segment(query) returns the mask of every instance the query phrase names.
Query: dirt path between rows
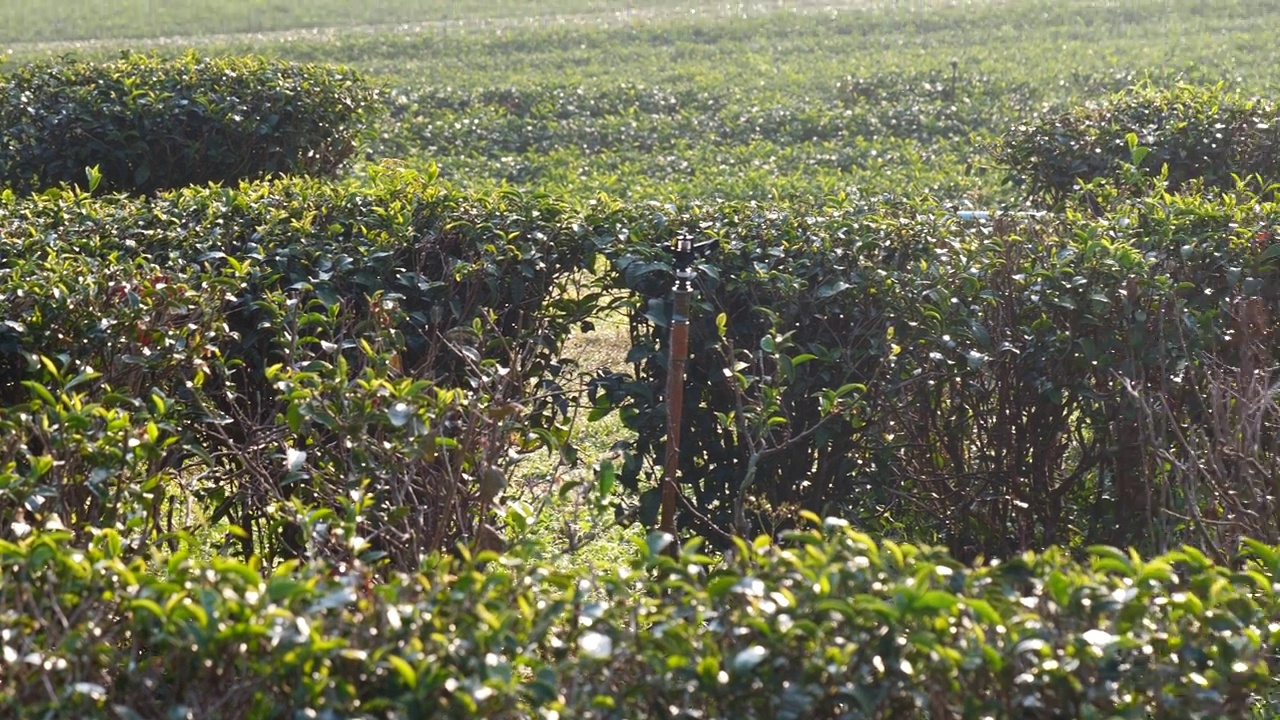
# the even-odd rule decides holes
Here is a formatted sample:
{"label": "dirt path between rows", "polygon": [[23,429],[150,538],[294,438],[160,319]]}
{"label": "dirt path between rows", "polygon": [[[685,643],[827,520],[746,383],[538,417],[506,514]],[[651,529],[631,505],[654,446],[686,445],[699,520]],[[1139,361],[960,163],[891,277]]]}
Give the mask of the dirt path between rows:
{"label": "dirt path between rows", "polygon": [[306,28],[272,31],[128,38],[110,38],[69,41],[22,42],[7,44],[6,49],[20,56],[128,46],[134,49],[173,47],[194,47],[242,43],[267,44],[393,32],[407,34],[441,32],[495,32],[515,29],[564,26],[611,27],[684,18],[707,19],[724,19],[754,17],[778,13],[790,13],[808,15],[881,10],[921,10],[945,7],[966,7],[998,4],[1010,0],[911,0],[907,3],[888,0],[775,0],[771,2],[708,3],[687,7],[653,6],[628,9],[582,13],[557,13],[509,17],[446,19],[407,23],[368,24],[351,26]]}

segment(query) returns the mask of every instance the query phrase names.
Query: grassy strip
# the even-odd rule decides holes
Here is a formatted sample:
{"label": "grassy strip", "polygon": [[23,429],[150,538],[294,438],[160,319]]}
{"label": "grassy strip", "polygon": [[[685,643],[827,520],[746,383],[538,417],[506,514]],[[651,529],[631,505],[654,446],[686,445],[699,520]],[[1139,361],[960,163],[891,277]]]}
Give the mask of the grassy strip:
{"label": "grassy strip", "polygon": [[558,25],[599,26],[648,22],[683,17],[713,18],[762,15],[780,11],[807,13],[837,10],[882,10],[896,7],[885,0],[792,0],[730,4],[699,0],[557,0],[551,3],[526,0],[382,0],[362,5],[330,0],[306,0],[288,3],[268,0],[242,0],[214,5],[196,3],[164,4],[151,0],[109,0],[99,3],[69,2],[51,6],[11,8],[0,6],[4,12],[25,13],[28,21],[0,30],[0,42],[28,44],[77,43],[126,39],[144,39],[170,42],[183,39],[196,40],[213,35],[247,34],[285,36],[298,31],[328,30],[366,32],[396,29],[434,29],[467,30]]}
{"label": "grassy strip", "polygon": [[164,3],[153,0],[112,0],[34,5],[7,0],[0,7],[2,13],[14,16],[21,14],[26,22],[8,24],[0,32],[0,42],[21,43],[66,42],[128,38],[155,38],[217,34],[280,32],[315,28],[386,27],[408,23],[463,25],[520,20],[536,16],[552,22],[556,18],[615,12],[658,11],[676,6],[675,0],[645,0],[641,2],[611,2],[607,0],[560,0],[550,3],[519,0],[380,0],[368,3],[351,3],[340,0],[306,0],[286,2],[279,0],[238,0],[213,4],[196,2]]}

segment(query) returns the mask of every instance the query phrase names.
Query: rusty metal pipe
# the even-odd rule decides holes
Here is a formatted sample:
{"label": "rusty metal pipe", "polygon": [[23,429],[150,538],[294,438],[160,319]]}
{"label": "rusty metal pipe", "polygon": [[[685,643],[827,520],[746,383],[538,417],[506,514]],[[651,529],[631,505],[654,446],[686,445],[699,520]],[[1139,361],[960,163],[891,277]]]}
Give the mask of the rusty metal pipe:
{"label": "rusty metal pipe", "polygon": [[[659,529],[676,537],[675,516],[678,493],[679,458],[685,367],[688,356],[689,319],[694,272],[686,267],[678,267],[673,292],[673,311],[669,330],[670,335],[666,390],[667,426],[668,435],[665,451],[661,498],[661,515]],[[679,247],[678,251],[689,252],[689,247]],[[680,241],[684,246],[689,241]]]}

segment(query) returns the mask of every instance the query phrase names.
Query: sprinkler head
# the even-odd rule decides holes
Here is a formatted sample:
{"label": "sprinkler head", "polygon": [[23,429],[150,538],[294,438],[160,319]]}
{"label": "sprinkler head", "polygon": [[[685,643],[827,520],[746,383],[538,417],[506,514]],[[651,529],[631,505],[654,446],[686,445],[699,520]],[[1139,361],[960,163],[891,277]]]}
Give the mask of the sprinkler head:
{"label": "sprinkler head", "polygon": [[681,238],[676,241],[673,252],[675,260],[674,266],[677,272],[688,271],[695,260],[706,257],[719,244],[715,238],[695,244],[687,238]]}

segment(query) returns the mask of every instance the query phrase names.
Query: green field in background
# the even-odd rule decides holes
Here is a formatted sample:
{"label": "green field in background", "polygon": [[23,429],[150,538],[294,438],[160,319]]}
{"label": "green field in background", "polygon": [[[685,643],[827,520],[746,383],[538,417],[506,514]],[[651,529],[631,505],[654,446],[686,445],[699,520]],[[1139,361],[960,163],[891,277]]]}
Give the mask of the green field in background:
{"label": "green field in background", "polygon": [[486,21],[542,18],[548,21],[564,17],[607,14],[640,10],[651,12],[694,6],[714,6],[714,3],[667,0],[620,1],[616,0],[553,0],[547,3],[528,0],[368,0],[360,3],[343,0],[226,0],[222,2],[167,2],[163,0],[76,0],[43,4],[28,0],[5,0],[0,3],[0,14],[9,21],[0,26],[0,43],[22,43],[122,38],[144,38],[286,31],[307,28],[340,28],[353,26],[413,23],[474,23]]}
{"label": "green field in background", "polygon": [[[365,159],[395,158],[414,168],[437,164],[444,178],[463,185],[505,184],[587,198],[600,191],[632,199],[811,198],[846,192],[936,195],[960,203],[987,205],[1011,198],[998,169],[987,168],[987,147],[1011,126],[1141,81],[1225,83],[1248,92],[1274,96],[1280,84],[1280,50],[1271,28],[1280,27],[1280,6],[1255,0],[977,1],[968,3],[835,1],[738,4],[706,2],[608,2],[600,0],[339,3],[335,1],[152,6],[136,0],[93,11],[87,2],[48,4],[27,12],[12,3],[0,6],[11,21],[5,25],[13,62],[54,54],[105,57],[125,48],[173,53],[194,46],[202,52],[257,52],[300,61],[350,64],[384,83],[391,114]],[[88,43],[14,43],[15,38],[67,41],[86,35],[104,39]],[[176,35],[159,41],[111,40],[111,36]],[[273,32],[325,26],[327,31]]]}

